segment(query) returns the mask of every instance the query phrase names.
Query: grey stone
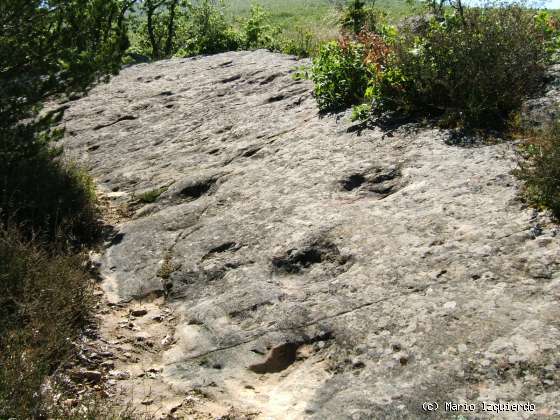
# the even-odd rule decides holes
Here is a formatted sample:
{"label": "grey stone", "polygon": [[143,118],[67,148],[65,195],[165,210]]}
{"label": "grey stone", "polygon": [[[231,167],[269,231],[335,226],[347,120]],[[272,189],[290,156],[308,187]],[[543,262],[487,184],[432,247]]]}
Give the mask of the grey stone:
{"label": "grey stone", "polygon": [[[551,377],[542,367],[553,365],[560,357],[559,241],[545,213],[536,215],[518,200],[519,184],[511,172],[516,166],[514,147],[507,143],[461,147],[446,143],[449,132],[412,126],[395,129],[389,138],[381,128],[348,133],[349,122],[344,116],[319,115],[312,93],[312,82],[292,80],[292,68],[308,63],[283,55],[259,51],[228,53],[194,59],[176,59],[127,67],[108,84],[97,85],[88,96],[71,103],[64,117],[66,154],[89,168],[103,194],[118,190],[114,205],[129,204],[135,214],[114,227],[118,234],[98,259],[105,292],[114,302],[153,293],[164,293],[178,324],[163,353],[161,379],[179,393],[202,387],[216,404],[248,409],[269,418],[366,419],[446,418],[443,412],[428,415],[421,407],[424,401],[532,401],[540,411],[560,412],[559,376]],[[143,191],[167,188],[154,203],[139,207],[133,198]],[[537,221],[543,232],[536,240],[532,230]],[[493,418],[492,413],[479,413],[479,418]]]}
{"label": "grey stone", "polygon": [[543,93],[525,101],[522,108],[521,121],[523,127],[531,129],[541,129],[551,125],[560,118],[560,64],[555,64],[548,69],[546,76],[546,82]]}
{"label": "grey stone", "polygon": [[84,381],[94,383],[99,383],[102,378],[101,372],[93,370],[89,370],[81,369],[82,370],[77,370],[70,372],[71,378],[78,382],[82,382]]}

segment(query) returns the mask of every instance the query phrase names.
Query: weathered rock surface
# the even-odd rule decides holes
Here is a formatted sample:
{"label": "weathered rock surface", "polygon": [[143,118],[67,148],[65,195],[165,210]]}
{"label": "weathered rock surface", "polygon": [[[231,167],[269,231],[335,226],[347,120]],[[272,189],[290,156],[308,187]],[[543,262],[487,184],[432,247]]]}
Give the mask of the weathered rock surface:
{"label": "weathered rock surface", "polygon": [[[319,116],[308,81],[294,81],[290,74],[300,62],[286,56],[257,51],[136,65],[125,70],[109,84],[96,87],[88,96],[72,103],[65,116],[67,153],[92,170],[101,190],[118,205],[128,204],[134,215],[116,226],[117,233],[98,258],[105,291],[112,300],[138,299],[151,293],[165,294],[177,317],[174,335],[164,346],[158,378],[179,395],[197,388],[213,406],[221,405],[266,418],[366,419],[449,418],[455,413],[444,412],[443,401],[477,403],[503,401],[535,403],[536,411],[503,413],[504,418],[538,418],[560,414],[560,241],[552,224],[517,199],[518,183],[510,172],[516,165],[512,143],[465,148],[448,144],[446,132],[409,126],[386,132],[378,128],[356,132],[344,116]],[[151,204],[138,204],[140,194],[157,189],[162,194]],[[440,402],[439,412],[427,413],[421,406],[426,401]],[[468,418],[496,418],[496,413],[479,411]],[[182,417],[183,404],[174,407],[175,416]]]}
{"label": "weathered rock surface", "polygon": [[548,70],[546,76],[546,83],[542,93],[536,97],[526,101],[523,106],[521,117],[522,126],[528,129],[539,129],[546,128],[559,119],[560,115],[560,64],[554,64]]}

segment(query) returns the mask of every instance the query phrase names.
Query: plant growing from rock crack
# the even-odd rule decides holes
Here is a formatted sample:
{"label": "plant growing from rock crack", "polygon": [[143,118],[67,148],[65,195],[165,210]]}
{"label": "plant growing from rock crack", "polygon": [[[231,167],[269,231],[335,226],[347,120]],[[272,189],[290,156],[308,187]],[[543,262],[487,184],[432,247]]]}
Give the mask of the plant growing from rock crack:
{"label": "plant growing from rock crack", "polygon": [[363,45],[352,41],[338,42],[333,41],[322,46],[318,55],[313,62],[311,77],[315,85],[315,95],[319,108],[324,111],[336,110],[362,101],[370,78],[373,76],[373,68],[364,61],[365,50]]}
{"label": "plant growing from rock crack", "polygon": [[158,188],[151,190],[145,192],[137,196],[137,200],[142,203],[146,203],[147,204],[156,202],[160,195],[166,191],[168,187],[164,187],[162,188]]}

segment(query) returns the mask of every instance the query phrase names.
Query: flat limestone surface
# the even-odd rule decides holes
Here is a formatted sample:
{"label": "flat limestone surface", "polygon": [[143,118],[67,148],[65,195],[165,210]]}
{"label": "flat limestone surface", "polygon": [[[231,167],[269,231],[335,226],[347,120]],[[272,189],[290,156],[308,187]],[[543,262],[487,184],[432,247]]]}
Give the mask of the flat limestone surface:
{"label": "flat limestone surface", "polygon": [[[228,53],[202,58],[168,60],[126,68],[108,84],[99,85],[83,98],[72,102],[64,117],[66,154],[89,169],[102,193],[127,215],[114,225],[115,233],[97,259],[103,288],[109,300],[138,302],[158,295],[174,313],[173,330],[158,347],[159,381],[173,398],[195,392],[206,407],[221,407],[241,418],[312,419],[527,418],[560,417],[560,237],[545,215],[527,207],[518,199],[520,185],[511,172],[516,166],[513,143],[461,146],[449,141],[450,133],[408,124],[394,129],[356,130],[346,114],[319,116],[310,81],[294,80],[295,68],[307,62],[263,51]],[[534,403],[534,411],[484,412],[482,402]],[[445,411],[445,402],[476,404],[476,411]],[[189,418],[184,404],[173,409],[173,416]],[[425,402],[438,402],[437,411],[426,411]]]}

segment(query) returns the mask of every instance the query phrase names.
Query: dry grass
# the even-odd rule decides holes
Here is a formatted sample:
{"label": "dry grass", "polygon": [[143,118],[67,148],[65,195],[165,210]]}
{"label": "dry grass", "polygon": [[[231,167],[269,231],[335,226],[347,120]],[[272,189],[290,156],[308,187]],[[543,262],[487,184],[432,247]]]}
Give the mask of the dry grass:
{"label": "dry grass", "polygon": [[40,391],[43,382],[71,352],[73,341],[88,322],[93,305],[91,283],[89,277],[83,268],[84,258],[79,255],[51,254],[37,243],[23,239],[17,229],[5,228],[0,230],[0,366],[0,418],[32,418],[44,414],[45,406]]}

